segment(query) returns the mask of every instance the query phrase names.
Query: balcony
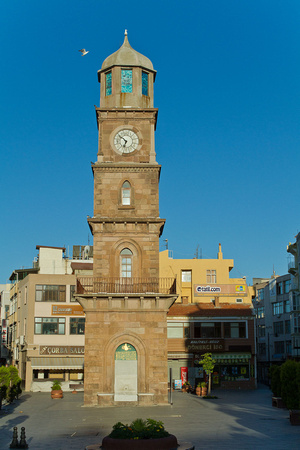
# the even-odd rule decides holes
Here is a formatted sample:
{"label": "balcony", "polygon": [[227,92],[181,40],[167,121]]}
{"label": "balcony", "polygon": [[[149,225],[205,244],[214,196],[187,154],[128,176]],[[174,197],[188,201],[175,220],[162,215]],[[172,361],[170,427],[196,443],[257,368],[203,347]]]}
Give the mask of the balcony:
{"label": "balcony", "polygon": [[287,252],[290,253],[295,256],[296,254],[297,256],[297,242],[293,243],[289,243],[289,245],[287,247]]}
{"label": "balcony", "polygon": [[102,294],[155,294],[172,295],[176,294],[176,278],[110,278],[90,277],[77,277],[77,288],[76,293],[81,295]]}
{"label": "balcony", "polygon": [[288,272],[293,275],[295,276],[297,274],[297,270],[295,261],[292,261],[288,263]]}

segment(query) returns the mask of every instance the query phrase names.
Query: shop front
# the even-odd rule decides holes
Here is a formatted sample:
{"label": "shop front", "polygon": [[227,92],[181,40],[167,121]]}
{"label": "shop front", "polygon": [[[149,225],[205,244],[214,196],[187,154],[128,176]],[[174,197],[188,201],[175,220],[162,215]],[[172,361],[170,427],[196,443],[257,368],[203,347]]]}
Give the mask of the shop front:
{"label": "shop front", "polygon": [[53,381],[58,380],[61,384],[63,390],[67,391],[72,390],[76,386],[77,389],[83,389],[84,373],[84,346],[79,346],[75,347],[71,346],[40,346],[39,351],[39,356],[33,356],[28,358],[26,366],[26,374],[28,378],[31,378],[31,383],[30,390],[35,392],[38,391],[49,391],[52,385]]}
{"label": "shop front", "polygon": [[211,353],[212,357],[215,361],[215,365],[212,377],[212,388],[223,387],[223,388],[242,389],[255,388],[254,375],[254,367],[251,361],[252,356],[250,352],[229,352],[226,348],[224,339],[190,339],[187,343],[187,348],[193,355],[192,367],[189,371],[193,377],[195,385],[202,381],[206,381],[206,375],[202,367],[201,361],[203,353]]}
{"label": "shop front", "polygon": [[[212,386],[216,388],[218,387],[229,388],[240,388],[247,387],[251,380],[251,353],[212,353],[212,357],[215,361],[215,365],[212,377]],[[200,371],[202,367],[201,362],[201,354],[194,354],[194,367],[199,368]]]}

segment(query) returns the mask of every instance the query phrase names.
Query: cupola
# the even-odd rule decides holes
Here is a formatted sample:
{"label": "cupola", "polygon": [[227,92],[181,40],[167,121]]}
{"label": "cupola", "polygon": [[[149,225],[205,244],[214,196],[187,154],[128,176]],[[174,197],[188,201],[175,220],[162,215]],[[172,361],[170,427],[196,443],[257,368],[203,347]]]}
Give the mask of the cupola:
{"label": "cupola", "polygon": [[106,58],[103,63],[101,68],[98,72],[98,80],[101,84],[100,107],[117,108],[153,108],[153,85],[155,78],[156,72],[150,59],[133,49],[129,43],[128,39],[127,30],[125,30],[125,37],[122,46],[115,52]]}

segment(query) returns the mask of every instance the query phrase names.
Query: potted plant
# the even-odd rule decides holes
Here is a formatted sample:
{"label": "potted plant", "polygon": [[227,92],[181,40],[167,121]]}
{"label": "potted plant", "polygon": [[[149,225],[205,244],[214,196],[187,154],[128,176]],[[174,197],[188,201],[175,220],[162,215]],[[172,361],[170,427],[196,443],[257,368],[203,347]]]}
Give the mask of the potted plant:
{"label": "potted plant", "polygon": [[119,422],[114,425],[111,433],[107,436],[103,438],[101,448],[104,450],[151,450],[154,448],[158,450],[170,450],[178,447],[178,443],[176,437],[168,433],[165,429],[162,422],[151,419],[144,420],[142,419],[136,419],[129,425]]}
{"label": "potted plant", "polygon": [[189,391],[191,387],[190,383],[187,381],[184,383],[183,382],[182,391],[185,392],[189,392]]}
{"label": "potted plant", "polygon": [[202,382],[200,383],[201,387],[201,396],[203,397],[207,395],[207,386],[206,382]]}
{"label": "potted plant", "polygon": [[199,382],[196,387],[196,394],[197,396],[201,396],[201,383]]}
{"label": "potted plant", "polygon": [[61,385],[59,382],[60,381],[55,380],[52,385],[51,392],[51,397],[52,399],[56,399],[63,398],[63,393]]}
{"label": "potted plant", "polygon": [[300,363],[292,360],[287,360],[281,367],[280,375],[281,385],[281,391],[282,399],[286,406],[289,410],[290,418],[290,423],[293,425],[300,425],[300,390],[299,386],[300,382]]}

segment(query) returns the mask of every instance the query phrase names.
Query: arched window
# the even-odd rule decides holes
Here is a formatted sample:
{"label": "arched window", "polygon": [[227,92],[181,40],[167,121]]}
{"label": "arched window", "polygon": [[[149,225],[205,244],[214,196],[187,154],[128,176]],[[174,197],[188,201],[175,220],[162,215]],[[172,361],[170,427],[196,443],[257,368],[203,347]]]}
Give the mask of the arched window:
{"label": "arched window", "polygon": [[125,248],[121,251],[120,255],[121,259],[121,277],[124,278],[131,278],[132,276],[132,258],[133,254],[131,250],[127,248]]}
{"label": "arched window", "polygon": [[131,186],[129,182],[127,181],[125,181],[122,186],[121,193],[121,197],[122,205],[127,205],[127,206],[131,204]]}

